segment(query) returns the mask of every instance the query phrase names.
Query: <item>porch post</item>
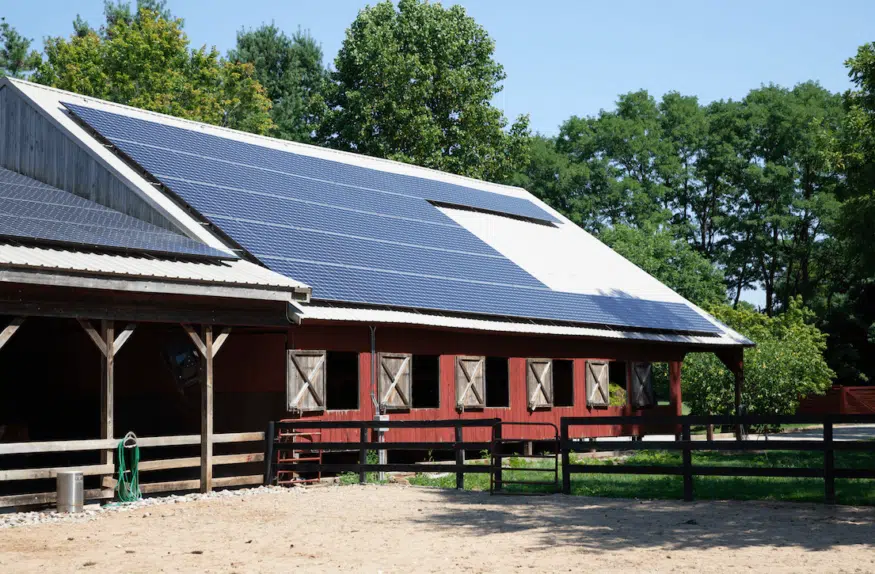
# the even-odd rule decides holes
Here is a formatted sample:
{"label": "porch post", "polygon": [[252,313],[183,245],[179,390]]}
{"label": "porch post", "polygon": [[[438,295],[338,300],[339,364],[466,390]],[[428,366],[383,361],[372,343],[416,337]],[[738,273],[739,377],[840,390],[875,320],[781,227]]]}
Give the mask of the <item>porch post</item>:
{"label": "porch post", "polygon": [[211,326],[203,326],[205,352],[203,358],[204,371],[201,380],[201,467],[200,488],[201,492],[211,492],[212,486],[213,416],[213,334]]}
{"label": "porch post", "polygon": [[[100,421],[100,439],[113,439],[114,427],[114,354],[113,349],[115,341],[114,322],[109,320],[101,320],[101,339],[104,344],[101,365],[101,375],[100,406],[101,410]],[[101,464],[108,464],[112,462],[112,450],[103,450],[101,454]]]}
{"label": "porch post", "polygon": [[[737,416],[741,414],[740,410],[742,398],[742,394],[744,383],[744,369],[743,350],[739,355],[735,364],[734,375],[735,375],[734,382],[735,388],[734,411]],[[742,425],[738,425],[736,428],[736,440],[742,440]]]}
{"label": "porch post", "polygon": [[203,325],[202,337],[189,325],[183,323],[183,327],[196,347],[201,357],[201,376],[200,380],[201,398],[201,466],[200,488],[201,492],[210,492],[212,488],[212,475],[213,433],[214,429],[213,414],[213,386],[214,358],[230,334],[230,328],[223,328],[214,341],[212,325]]}
{"label": "porch post", "polygon": [[[669,385],[670,403],[673,411],[673,415],[680,416],[683,414],[681,382],[681,361],[671,361],[669,364]],[[680,426],[676,425],[675,430],[676,440],[680,440]]]}

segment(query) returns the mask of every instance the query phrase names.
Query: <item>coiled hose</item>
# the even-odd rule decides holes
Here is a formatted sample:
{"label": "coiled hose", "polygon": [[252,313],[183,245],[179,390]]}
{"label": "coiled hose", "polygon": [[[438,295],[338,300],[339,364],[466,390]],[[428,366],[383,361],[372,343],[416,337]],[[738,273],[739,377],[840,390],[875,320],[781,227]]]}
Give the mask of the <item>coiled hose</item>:
{"label": "coiled hose", "polygon": [[[123,440],[119,442],[117,454],[118,458],[118,475],[116,487],[117,499],[122,502],[133,502],[141,499],[142,497],[139,486],[138,467],[140,457],[139,448],[136,435],[132,432],[128,432],[125,436]],[[128,465],[125,454],[126,450],[130,450],[131,454],[130,468],[128,470]]]}

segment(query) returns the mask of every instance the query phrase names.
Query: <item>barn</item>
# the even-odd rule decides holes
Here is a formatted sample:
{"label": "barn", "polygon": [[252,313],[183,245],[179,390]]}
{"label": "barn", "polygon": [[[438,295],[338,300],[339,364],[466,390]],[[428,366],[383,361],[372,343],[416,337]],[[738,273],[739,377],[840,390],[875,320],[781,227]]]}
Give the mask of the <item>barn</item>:
{"label": "barn", "polygon": [[[0,300],[7,327],[0,336],[0,415],[1,443],[98,439],[99,451],[131,430],[142,436],[199,434],[202,488],[211,486],[213,434],[263,431],[268,420],[369,420],[381,413],[400,420],[498,418],[509,421],[558,423],[560,416],[642,415],[681,413],[681,362],[689,352],[714,352],[736,375],[737,396],[743,382],[743,350],[750,342],[617,254],[527,191],[378,159],[244,133],[84,97],[7,77],[0,81]],[[391,430],[397,440],[453,440],[444,430]],[[545,426],[521,428],[521,438],[536,440],[549,436]],[[596,426],[580,431],[609,436],[631,430]],[[107,453],[103,452],[93,476],[106,475]],[[0,446],[0,454],[33,452],[24,447]],[[335,430],[327,440],[349,440],[349,430]],[[668,373],[667,385],[653,385],[654,373]],[[611,400],[611,387],[625,389]]]}

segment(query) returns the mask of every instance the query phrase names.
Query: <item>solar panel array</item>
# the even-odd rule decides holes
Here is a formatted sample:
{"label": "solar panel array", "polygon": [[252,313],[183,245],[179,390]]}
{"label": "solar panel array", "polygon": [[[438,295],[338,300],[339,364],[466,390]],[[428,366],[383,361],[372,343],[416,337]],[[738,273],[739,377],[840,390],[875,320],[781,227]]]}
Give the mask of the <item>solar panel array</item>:
{"label": "solar panel array", "polygon": [[163,229],[9,170],[0,168],[0,237],[64,244],[186,256],[229,258],[234,257],[176,233]]}
{"label": "solar panel array", "polygon": [[313,299],[479,314],[609,325],[618,327],[718,333],[717,328],[686,305],[617,297],[565,293],[552,290],[441,212],[431,201],[468,207],[545,221],[554,219],[535,204],[525,200],[422,178],[393,174],[309,156],[85,106],[63,104],[79,118],[273,270],[313,286]]}

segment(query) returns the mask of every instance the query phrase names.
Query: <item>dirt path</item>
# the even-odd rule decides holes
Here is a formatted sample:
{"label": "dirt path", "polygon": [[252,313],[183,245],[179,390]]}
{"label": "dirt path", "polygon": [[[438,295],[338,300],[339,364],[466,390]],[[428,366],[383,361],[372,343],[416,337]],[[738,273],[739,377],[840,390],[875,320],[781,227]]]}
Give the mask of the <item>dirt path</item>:
{"label": "dirt path", "polygon": [[875,572],[875,509],[801,504],[722,502],[693,503],[597,499],[578,497],[513,497],[396,486],[330,487],[158,506],[130,512],[106,514],[84,523],[37,525],[0,530],[0,572],[293,572],[490,572],[497,571],[552,572],[739,572]]}

